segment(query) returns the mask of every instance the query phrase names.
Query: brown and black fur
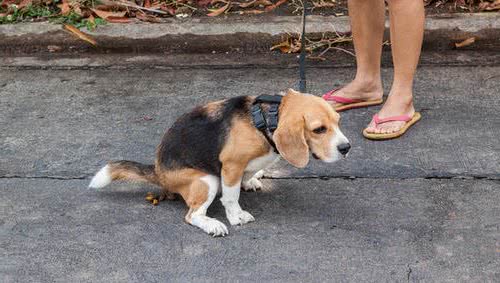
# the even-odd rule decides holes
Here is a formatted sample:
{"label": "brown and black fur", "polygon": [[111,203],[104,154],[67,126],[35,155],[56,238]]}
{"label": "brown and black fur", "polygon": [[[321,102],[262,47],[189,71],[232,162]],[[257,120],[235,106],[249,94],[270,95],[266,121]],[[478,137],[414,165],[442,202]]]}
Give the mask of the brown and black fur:
{"label": "brown and black fur", "polygon": [[[221,154],[230,134],[233,124],[239,124],[241,128],[250,129],[261,141],[263,152],[267,151],[269,147],[261,133],[253,127],[250,110],[255,97],[245,96],[239,96],[233,98],[209,103],[205,105],[196,107],[191,111],[179,117],[164,135],[157,149],[155,165],[147,165],[132,161],[114,161],[109,163],[113,180],[132,180],[149,182],[160,186],[168,192],[181,194],[187,202],[188,195],[181,192],[184,186],[190,185],[190,179],[193,174],[201,176],[205,174],[220,176],[222,172]],[[247,124],[242,128],[241,123]]]}
{"label": "brown and black fur", "polygon": [[157,150],[157,160],[156,165],[168,170],[188,168],[196,169],[215,176],[220,176],[221,172],[222,164],[219,158],[221,152],[225,144],[234,117],[250,117],[250,108],[254,98],[246,96],[239,96],[219,102],[210,103],[204,106],[199,106],[195,108],[190,112],[183,115],[179,118],[165,134]]}

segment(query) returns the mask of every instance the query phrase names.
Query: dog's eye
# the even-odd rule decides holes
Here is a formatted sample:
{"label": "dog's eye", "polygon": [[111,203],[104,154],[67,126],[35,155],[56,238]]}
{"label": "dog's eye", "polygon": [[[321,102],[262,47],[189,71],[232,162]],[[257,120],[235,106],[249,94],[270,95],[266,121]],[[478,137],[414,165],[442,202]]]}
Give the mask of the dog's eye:
{"label": "dog's eye", "polygon": [[327,130],[328,129],[324,126],[320,126],[320,127],[314,129],[313,132],[316,134],[322,134],[326,132]]}

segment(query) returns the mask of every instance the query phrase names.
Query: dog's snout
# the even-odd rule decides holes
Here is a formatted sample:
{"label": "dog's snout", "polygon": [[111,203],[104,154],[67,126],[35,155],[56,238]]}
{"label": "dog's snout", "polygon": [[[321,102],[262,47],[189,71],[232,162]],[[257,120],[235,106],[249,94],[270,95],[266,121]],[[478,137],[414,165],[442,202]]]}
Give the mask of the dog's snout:
{"label": "dog's snout", "polygon": [[343,155],[347,155],[347,154],[349,151],[351,147],[352,146],[348,143],[344,143],[339,145],[338,144],[337,148],[339,152]]}

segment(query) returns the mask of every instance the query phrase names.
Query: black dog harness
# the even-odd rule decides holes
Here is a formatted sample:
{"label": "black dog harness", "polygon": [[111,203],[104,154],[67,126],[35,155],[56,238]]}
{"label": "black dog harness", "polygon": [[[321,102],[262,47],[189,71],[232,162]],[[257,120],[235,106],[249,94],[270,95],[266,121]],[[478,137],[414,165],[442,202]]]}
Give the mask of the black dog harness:
{"label": "black dog harness", "polygon": [[[278,123],[279,107],[283,96],[275,95],[277,96],[269,95],[260,95],[254,101],[251,109],[252,117],[254,125],[265,137],[268,142],[274,150],[275,153],[279,154],[278,150],[275,143],[272,138],[273,133],[277,129]],[[269,109],[266,114],[261,107],[263,103],[271,105]]]}

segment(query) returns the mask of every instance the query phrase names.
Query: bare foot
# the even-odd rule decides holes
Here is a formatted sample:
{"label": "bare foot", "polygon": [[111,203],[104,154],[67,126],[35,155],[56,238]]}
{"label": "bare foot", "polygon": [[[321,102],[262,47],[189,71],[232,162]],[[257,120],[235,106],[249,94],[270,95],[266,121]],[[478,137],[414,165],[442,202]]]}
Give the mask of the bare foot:
{"label": "bare foot", "polygon": [[[333,95],[346,98],[363,100],[365,101],[381,99],[383,95],[383,91],[382,84],[380,80],[374,82],[372,81],[363,81],[355,79],[351,82],[335,92]],[[341,106],[345,104],[332,101],[327,101],[333,106]]]}
{"label": "bare foot", "polygon": [[[391,93],[388,97],[382,108],[378,114],[379,118],[382,119],[393,116],[408,115],[411,117],[414,115],[415,111],[413,104],[413,100],[411,92],[404,94],[399,91],[398,95],[394,95]],[[365,130],[370,133],[375,133],[386,134],[396,132],[400,130],[407,122],[401,121],[397,121],[387,122],[382,124],[376,125],[373,119],[372,120]]]}

